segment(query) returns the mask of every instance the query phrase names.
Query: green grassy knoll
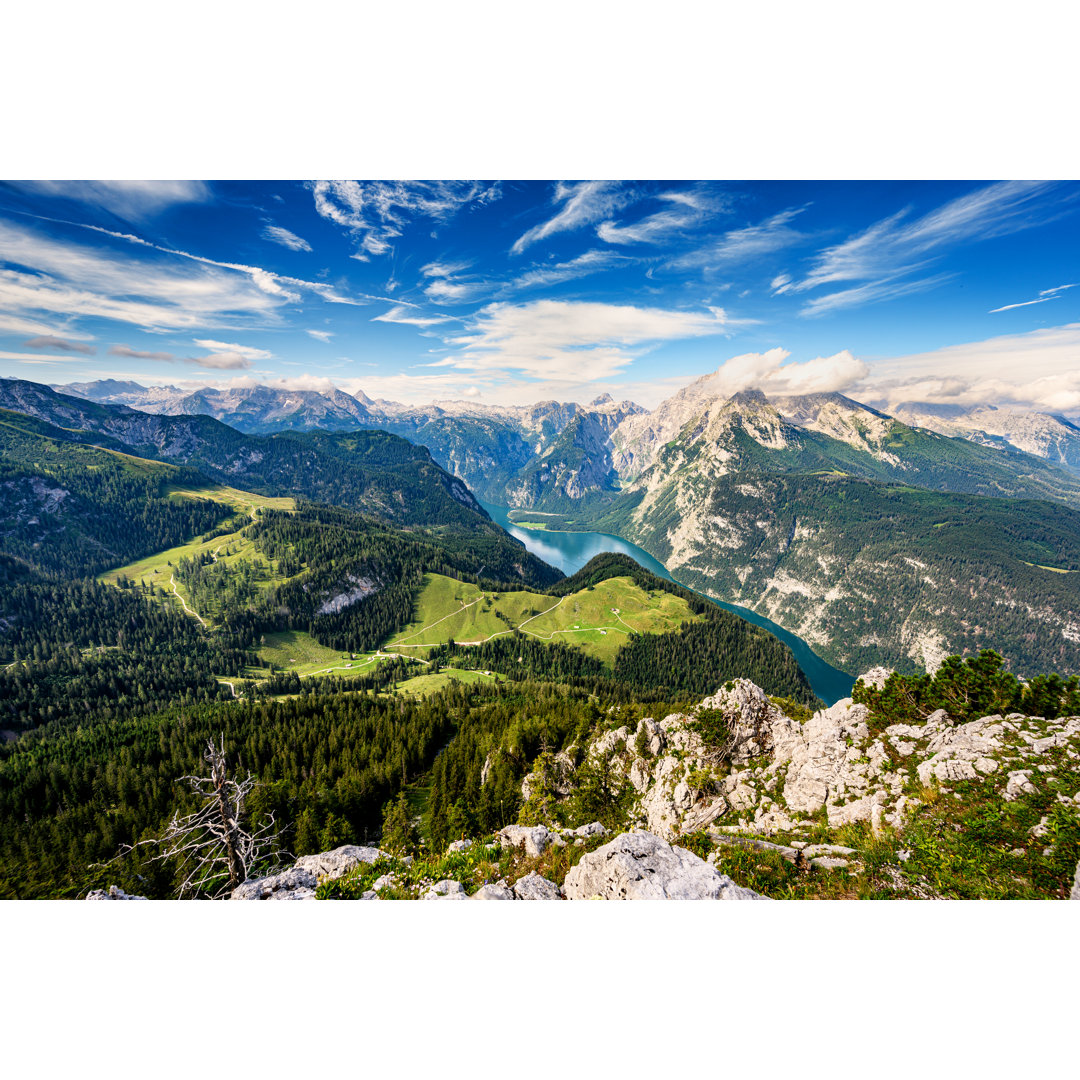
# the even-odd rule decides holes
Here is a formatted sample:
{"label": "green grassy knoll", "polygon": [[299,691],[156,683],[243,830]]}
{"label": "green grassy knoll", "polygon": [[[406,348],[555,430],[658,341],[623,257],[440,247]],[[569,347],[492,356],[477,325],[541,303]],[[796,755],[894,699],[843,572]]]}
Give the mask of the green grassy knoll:
{"label": "green grassy knoll", "polygon": [[682,598],[663,591],[647,591],[627,577],[614,577],[559,599],[542,594],[522,591],[494,593],[436,574],[430,574],[417,599],[415,619],[383,647],[410,656],[427,656],[427,648],[453,640],[461,644],[475,644],[518,630],[543,640],[581,647],[585,652],[610,663],[619,649],[634,633],[661,633],[678,629],[681,623],[698,619]]}
{"label": "green grassy knoll", "polygon": [[[302,678],[324,674],[333,674],[344,678],[369,672],[374,664],[390,657],[376,653],[350,654],[328,648],[320,644],[306,632],[288,630],[264,635],[264,642],[257,651],[260,658],[287,672],[294,672]],[[252,668],[252,675],[266,675],[261,671]]]}
{"label": "green grassy knoll", "polygon": [[201,489],[171,488],[167,498],[179,501],[187,499],[205,499],[230,505],[236,509],[237,515],[229,524],[234,531],[199,537],[184,544],[159,552],[100,575],[98,581],[115,584],[123,577],[144,586],[161,589],[167,598],[187,613],[205,624],[207,613],[199,611],[188,589],[176,577],[176,567],[182,559],[196,559],[207,554],[216,565],[228,566],[249,563],[256,567],[256,587],[262,592],[285,580],[245,535],[246,528],[262,508],[290,510],[296,508],[293,498],[269,498],[223,486],[214,486]]}
{"label": "green grassy knoll", "polygon": [[395,694],[403,695],[426,696],[437,692],[454,683],[469,684],[480,682],[489,683],[505,681],[505,676],[497,673],[488,674],[483,672],[461,669],[445,669],[437,673],[417,675],[398,684]]}

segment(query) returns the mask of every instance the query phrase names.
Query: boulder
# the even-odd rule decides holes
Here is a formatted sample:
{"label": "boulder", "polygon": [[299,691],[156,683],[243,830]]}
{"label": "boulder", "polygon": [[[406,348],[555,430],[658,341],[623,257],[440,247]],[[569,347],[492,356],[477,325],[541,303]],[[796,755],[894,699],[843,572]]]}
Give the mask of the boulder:
{"label": "boulder", "polygon": [[516,882],[513,888],[514,897],[519,900],[555,900],[562,899],[562,892],[555,883],[542,877],[534,872],[532,872]]}
{"label": "boulder", "polygon": [[315,891],[318,883],[315,873],[305,868],[295,867],[278,873],[261,878],[247,881],[236,888],[231,895],[231,900],[310,900],[315,898]]}
{"label": "boulder", "polygon": [[1014,801],[1024,794],[1033,794],[1036,790],[1029,780],[1033,770],[1028,769],[1009,772],[1007,776],[1007,784],[1002,797],[1007,801]]}
{"label": "boulder", "polygon": [[294,864],[295,869],[306,871],[314,874],[317,879],[327,878],[333,880],[342,876],[362,863],[369,864],[387,855],[378,848],[352,845],[346,845],[330,851],[301,857]]}
{"label": "boulder", "polygon": [[106,890],[93,890],[87,895],[85,899],[91,901],[124,900],[148,900],[148,898],[140,895],[128,894],[117,886],[113,885]]}
{"label": "boulder", "polygon": [[720,874],[704,860],[684,849],[672,846],[652,833],[633,831],[621,835],[582,859],[566,876],[564,891],[568,899],[751,899],[759,898],[756,892],[738,887],[729,877]]}
{"label": "boulder", "polygon": [[502,847],[522,847],[527,855],[534,857],[539,857],[551,842],[552,835],[546,827],[542,825],[530,827],[517,825],[510,825],[505,827],[496,834]]}
{"label": "boulder", "polygon": [[447,852],[455,852],[464,851],[472,847],[474,840],[466,838],[454,841],[449,844],[447,848]]}
{"label": "boulder", "polygon": [[501,883],[490,883],[481,887],[470,899],[475,900],[514,900],[515,896],[505,884]]}
{"label": "boulder", "polygon": [[569,831],[568,835],[585,838],[595,836],[603,836],[607,834],[605,827],[599,822],[593,822]]}
{"label": "boulder", "polygon": [[464,900],[468,898],[463,885],[459,882],[451,879],[443,879],[433,884],[419,899],[426,900]]}
{"label": "boulder", "polygon": [[1078,862],[1074,876],[1074,879],[1070,894],[1070,900],[1080,901],[1080,862]]}

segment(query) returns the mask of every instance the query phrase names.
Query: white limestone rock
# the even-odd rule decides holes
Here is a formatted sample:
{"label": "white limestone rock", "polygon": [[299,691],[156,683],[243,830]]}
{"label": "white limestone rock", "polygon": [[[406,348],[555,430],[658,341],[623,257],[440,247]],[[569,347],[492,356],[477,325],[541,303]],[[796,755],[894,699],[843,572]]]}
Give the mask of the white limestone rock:
{"label": "white limestone rock", "polygon": [[309,872],[319,879],[337,879],[361,864],[370,864],[382,857],[389,857],[378,848],[352,845],[346,845],[330,851],[301,857],[294,864],[295,869]]}
{"label": "white limestone rock", "polygon": [[464,886],[460,882],[450,879],[442,879],[431,886],[421,895],[420,900],[463,900],[468,899]]}
{"label": "white limestone rock", "polygon": [[568,899],[575,900],[594,898],[612,900],[643,899],[758,899],[759,894],[736,885],[730,878],[720,874],[704,860],[648,832],[634,831],[621,835],[582,859],[566,876],[564,891]]}
{"label": "white limestone rock", "polygon": [[1034,794],[1036,790],[1029,780],[1032,774],[1032,769],[1011,771],[1007,775],[1007,784],[1002,797],[1007,801],[1015,801],[1023,794]]}
{"label": "white limestone rock", "polygon": [[532,826],[509,825],[505,827],[496,834],[502,847],[522,847],[526,854],[532,857],[540,857],[552,841],[552,835],[544,825]]}
{"label": "white limestone rock", "polygon": [[859,677],[865,686],[879,690],[883,689],[886,681],[891,674],[893,674],[893,670],[882,666],[876,666]]}
{"label": "white limestone rock", "polygon": [[453,841],[447,847],[447,852],[458,852],[467,850],[472,847],[474,842],[472,839],[466,838]]}
{"label": "white limestone rock", "polygon": [[318,882],[315,873],[303,867],[294,867],[276,874],[244,882],[231,893],[231,900],[313,900]]}
{"label": "white limestone rock", "polygon": [[109,901],[114,900],[129,901],[148,900],[149,898],[140,895],[128,894],[116,885],[110,885],[107,890],[93,890],[84,898],[89,901]]}
{"label": "white limestone rock", "polygon": [[474,893],[471,898],[473,900],[514,900],[515,898],[511,890],[502,883],[490,883],[483,886]]}
{"label": "white limestone rock", "polygon": [[554,900],[563,899],[562,892],[555,883],[538,875],[535,871],[518,880],[513,887],[513,896],[518,900]]}
{"label": "white limestone rock", "polygon": [[654,757],[660,753],[664,746],[665,742],[664,730],[653,718],[642,718],[635,732],[635,746],[643,731],[645,732],[646,747],[649,755]]}

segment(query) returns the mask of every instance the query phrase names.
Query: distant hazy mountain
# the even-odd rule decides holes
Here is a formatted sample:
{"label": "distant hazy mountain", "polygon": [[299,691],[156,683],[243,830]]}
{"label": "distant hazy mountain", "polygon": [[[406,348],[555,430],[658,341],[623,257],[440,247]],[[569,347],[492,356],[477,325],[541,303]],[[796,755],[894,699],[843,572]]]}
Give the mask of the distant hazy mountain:
{"label": "distant hazy mountain", "polygon": [[944,434],[999,447],[1005,444],[1076,471],[1080,471],[1080,427],[1065,417],[1057,414],[984,406],[965,411],[964,407],[913,402],[900,405],[893,410],[895,416],[907,423]]}
{"label": "distant hazy mountain", "polygon": [[[532,476],[521,480],[518,474],[540,458],[555,454],[546,464],[545,481],[537,488],[535,498],[559,501],[559,496],[548,496],[547,479],[557,475],[553,490],[569,489],[573,499],[604,487],[612,465],[594,460],[606,455],[609,435],[626,417],[645,412],[640,406],[603,395],[586,406],[547,400],[527,406],[498,406],[465,401],[436,401],[423,408],[341,391],[295,391],[261,385],[226,389],[204,388],[191,392],[169,387],[144,388],[136,382],[101,381],[52,387],[59,392],[102,403],[121,404],[154,414],[210,416],[245,433],[269,434],[283,430],[331,430],[380,429],[429,448],[436,462],[476,490],[481,496],[498,503],[524,505],[513,493],[534,488]],[[561,450],[554,449],[567,427],[577,425]],[[582,460],[582,445],[590,451]]]}

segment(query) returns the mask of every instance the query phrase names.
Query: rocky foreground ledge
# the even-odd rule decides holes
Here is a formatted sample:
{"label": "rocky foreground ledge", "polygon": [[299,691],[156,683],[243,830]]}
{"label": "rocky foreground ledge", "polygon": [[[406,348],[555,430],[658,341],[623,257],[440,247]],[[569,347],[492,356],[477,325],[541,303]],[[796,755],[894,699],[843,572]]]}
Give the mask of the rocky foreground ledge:
{"label": "rocky foreground ledge", "polygon": [[[748,679],[733,680],[690,712],[620,723],[617,710],[584,741],[540,758],[522,784],[522,820],[548,823],[508,825],[493,836],[457,840],[444,855],[423,854],[421,864],[376,848],[351,845],[299,859],[288,869],[241,884],[232,899],[750,899],[759,896],[871,897],[1010,896],[1080,896],[1080,716],[1049,718],[1010,713],[957,722],[941,708],[918,722],[889,724],[848,698],[810,715],[792,716]],[[600,770],[618,796],[621,816],[572,828],[557,824],[573,805],[575,787],[586,770]],[[134,899],[118,890],[91,894],[91,899]],[[864,683],[881,685],[888,672],[864,675]],[[725,750],[718,754],[715,731],[727,733]],[[990,889],[972,890],[968,881],[989,881]]]}
{"label": "rocky foreground ledge", "polygon": [[[562,887],[532,871],[510,885],[504,880],[485,884],[470,895],[464,882],[450,878],[418,883],[415,898],[423,900],[568,900],[695,899],[726,900],[760,899],[759,894],[739,886],[705,860],[646,831],[630,831],[585,854],[567,874]],[[393,858],[376,848],[346,846],[320,855],[305,857],[289,870],[241,885],[232,895],[233,900],[314,900],[319,882],[336,880],[364,865]],[[495,836],[501,847],[520,847],[525,855],[539,856],[557,840],[566,845],[566,838],[543,827],[508,826]],[[388,889],[399,893],[403,883],[393,871],[380,876],[359,898],[377,901]],[[598,822],[566,833],[576,839],[602,837],[606,832]],[[457,851],[467,851],[473,844],[461,840]]]}

